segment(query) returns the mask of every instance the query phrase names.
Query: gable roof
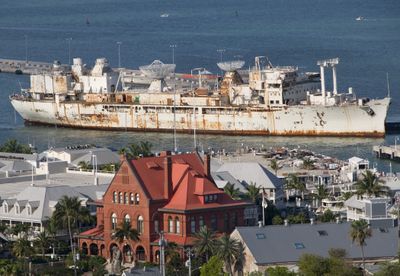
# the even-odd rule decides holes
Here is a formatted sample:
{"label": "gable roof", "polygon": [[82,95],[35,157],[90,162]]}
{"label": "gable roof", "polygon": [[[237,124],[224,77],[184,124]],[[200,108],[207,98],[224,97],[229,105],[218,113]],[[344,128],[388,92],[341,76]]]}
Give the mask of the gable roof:
{"label": "gable roof", "polygon": [[[172,172],[172,196],[167,204],[162,208],[170,210],[192,210],[202,208],[215,208],[225,206],[247,205],[247,202],[235,201],[218,188],[205,174],[203,162],[197,153],[187,153],[189,154],[170,155]],[[149,195],[151,199],[155,200],[164,199],[164,181],[165,171],[164,164],[165,156],[143,158],[136,160],[131,160],[130,163],[134,172],[139,179],[140,184]],[[219,199],[215,202],[205,204],[200,200],[200,196],[219,194]]]}
{"label": "gable roof", "polygon": [[277,177],[271,172],[266,168],[259,163],[255,162],[235,162],[231,163],[226,163],[221,166],[216,172],[228,171],[231,175],[237,179],[245,185],[249,185],[252,183],[254,183],[262,188],[272,189],[276,189],[282,187],[283,183],[281,179]]}
{"label": "gable roof", "polygon": [[[359,247],[351,242],[349,235],[351,223],[322,223],[320,224],[299,224],[287,226],[280,225],[261,227],[237,227],[232,235],[239,234],[241,238],[252,254],[257,264],[292,263],[298,261],[301,255],[307,253],[327,257],[329,249],[334,248],[341,248],[346,250],[349,258],[354,259],[361,259],[361,251]],[[365,255],[366,259],[381,258],[392,258],[397,256],[397,245],[398,241],[396,237],[397,228],[390,227],[382,231],[378,228],[372,228],[372,236],[366,240]],[[323,231],[321,235],[318,231]]]}
{"label": "gable roof", "polygon": [[216,172],[211,172],[211,175],[215,183],[219,189],[224,189],[224,188],[228,183],[233,184],[235,188],[239,189],[240,192],[245,193],[247,192],[246,187],[245,185],[244,185],[230,174],[228,171],[218,171]]}

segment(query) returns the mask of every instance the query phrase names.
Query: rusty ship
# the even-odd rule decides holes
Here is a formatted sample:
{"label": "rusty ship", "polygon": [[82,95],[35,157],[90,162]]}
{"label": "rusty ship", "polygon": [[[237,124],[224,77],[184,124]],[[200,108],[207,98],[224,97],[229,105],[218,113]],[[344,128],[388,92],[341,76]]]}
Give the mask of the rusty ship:
{"label": "rusty ship", "polygon": [[[74,59],[71,70],[67,72],[55,64],[51,73],[30,75],[30,88],[10,96],[11,104],[27,123],[45,124],[77,128],[144,131],[169,131],[207,133],[237,135],[327,136],[345,136],[380,137],[385,135],[385,121],[390,101],[389,97],[378,99],[357,98],[351,87],[344,93],[337,92],[336,69],[338,58],[319,61],[320,72],[300,72],[298,68],[293,66],[273,66],[265,57],[256,57],[254,66],[248,69],[246,79],[238,72],[245,63],[241,61],[222,62],[217,65],[226,72],[224,77],[211,86],[204,81],[206,77],[204,68],[197,68],[189,85],[176,88],[176,83],[168,85],[164,79],[168,76],[174,75],[175,65],[155,61],[150,65],[141,67],[142,76],[151,79],[149,86],[145,89],[127,85],[123,72],[113,70],[105,58],[97,59],[93,68],[87,68],[79,57]],[[332,69],[332,91],[326,90],[325,69]]]}

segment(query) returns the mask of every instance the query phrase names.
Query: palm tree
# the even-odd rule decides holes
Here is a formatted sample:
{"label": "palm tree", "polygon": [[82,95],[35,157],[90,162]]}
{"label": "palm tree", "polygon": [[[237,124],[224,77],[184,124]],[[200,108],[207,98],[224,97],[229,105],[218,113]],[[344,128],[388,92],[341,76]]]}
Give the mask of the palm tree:
{"label": "palm tree", "polygon": [[243,275],[243,271],[245,260],[245,248],[244,244],[240,241],[239,243],[238,241],[238,253],[235,260],[234,267],[234,271],[238,273],[239,276]]}
{"label": "palm tree", "polygon": [[270,166],[272,170],[274,170],[275,174],[276,176],[279,168],[279,166],[276,159],[272,159],[270,162]]}
{"label": "palm tree", "polygon": [[321,203],[321,201],[329,196],[329,192],[327,188],[324,185],[320,184],[315,188],[317,188],[316,193],[313,193],[312,195],[317,201],[317,207],[319,207]]}
{"label": "palm tree", "polygon": [[139,236],[140,236],[139,232],[135,229],[131,227],[131,225],[129,221],[124,220],[121,224],[119,228],[117,228],[113,236],[115,240],[116,240],[120,243],[121,243],[125,240],[138,241],[140,240]]}
{"label": "palm tree", "polygon": [[78,167],[79,165],[80,169],[85,170],[90,170],[92,169],[92,165],[89,162],[85,161],[81,161],[78,163]]}
{"label": "palm tree", "polygon": [[361,219],[357,221],[353,221],[351,225],[350,237],[352,241],[352,243],[356,243],[361,248],[363,267],[365,273],[365,262],[364,251],[364,247],[366,244],[365,240],[370,237],[372,236],[372,232],[366,220]]}
{"label": "palm tree", "polygon": [[257,202],[260,197],[260,187],[256,186],[256,184],[252,182],[251,184],[246,187],[247,192],[246,195],[253,203],[257,203]]}
{"label": "palm tree", "polygon": [[71,250],[74,255],[73,236],[73,230],[77,229],[79,223],[86,222],[90,221],[90,214],[87,208],[83,207],[81,204],[81,200],[78,199],[78,197],[73,197],[63,196],[58,202],[55,207],[52,218],[59,227],[67,227],[70,243]]}
{"label": "palm tree", "polygon": [[235,188],[235,185],[228,182],[225,186],[224,188],[224,192],[229,195],[232,199],[239,199],[239,195],[240,193],[238,188]]}
{"label": "palm tree", "polygon": [[151,142],[146,141],[142,141],[138,144],[133,143],[128,146],[128,147],[118,150],[120,154],[124,154],[129,158],[137,158],[141,156],[144,157],[148,157],[153,155],[152,150],[151,152],[152,146]]}
{"label": "palm tree", "polygon": [[206,226],[202,226],[199,231],[195,234],[194,249],[196,253],[197,256],[205,256],[206,260],[207,263],[209,259],[209,256],[213,254],[215,247],[216,241],[216,237],[215,233]]}
{"label": "palm tree", "polygon": [[228,273],[229,275],[233,275],[232,266],[237,258],[238,258],[239,252],[239,242],[235,239],[231,238],[229,234],[224,234],[221,238],[217,240],[215,250],[215,252],[218,257],[223,260],[225,265],[225,269]]}
{"label": "palm tree", "polygon": [[363,178],[356,183],[355,186],[358,195],[362,195],[366,194],[369,197],[373,196],[377,197],[381,196],[388,195],[390,189],[386,186],[381,184],[385,182],[381,180],[372,172],[373,171],[368,170],[364,173],[363,174]]}
{"label": "palm tree", "polygon": [[44,257],[45,253],[45,250],[50,247],[49,246],[51,243],[51,239],[46,230],[44,231],[39,233],[37,237],[34,241],[34,246],[41,250],[42,257]]}
{"label": "palm tree", "polygon": [[18,258],[27,258],[33,254],[33,249],[29,240],[25,237],[24,237],[17,240],[13,243],[12,250],[13,254]]}
{"label": "palm tree", "polygon": [[9,228],[10,234],[11,234],[18,237],[26,237],[31,227],[29,224],[28,224],[21,223],[17,224],[10,229]]}
{"label": "palm tree", "polygon": [[289,174],[289,175],[286,179],[286,190],[295,190],[296,196],[299,191],[301,194],[302,199],[304,199],[304,193],[307,189],[306,190],[306,185],[302,182],[299,179],[295,174]]}

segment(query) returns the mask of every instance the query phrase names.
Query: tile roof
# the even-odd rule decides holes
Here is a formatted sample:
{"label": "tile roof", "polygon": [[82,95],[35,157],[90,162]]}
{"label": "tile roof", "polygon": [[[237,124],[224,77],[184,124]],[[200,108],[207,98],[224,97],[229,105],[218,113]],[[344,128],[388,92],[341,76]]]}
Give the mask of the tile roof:
{"label": "tile roof", "polygon": [[[224,206],[246,205],[249,203],[233,200],[216,186],[211,179],[206,176],[204,170],[203,162],[199,155],[195,153],[175,155],[170,156],[172,163],[172,182],[173,194],[169,202],[165,205],[163,209],[174,210],[191,210],[205,208],[215,208]],[[136,160],[132,160],[131,163],[141,180],[145,190],[147,191],[153,200],[160,199],[164,199],[164,156],[156,157],[143,158]],[[212,194],[220,195],[217,201],[205,204],[201,202],[200,197]]]}
{"label": "tile roof", "polygon": [[[349,258],[354,259],[361,259],[361,253],[360,247],[352,243],[349,235],[351,223],[322,223],[320,224],[300,224],[285,226],[281,225],[261,227],[237,227],[232,235],[239,234],[250,251],[254,258],[256,263],[260,265],[262,264],[285,263],[297,262],[302,254],[307,253],[327,257],[329,249],[334,248],[341,248],[346,250]],[[378,228],[372,228],[372,236],[366,240],[366,245],[364,249],[366,258],[392,258],[397,256],[398,240],[396,237],[397,228],[385,228],[383,232]]]}

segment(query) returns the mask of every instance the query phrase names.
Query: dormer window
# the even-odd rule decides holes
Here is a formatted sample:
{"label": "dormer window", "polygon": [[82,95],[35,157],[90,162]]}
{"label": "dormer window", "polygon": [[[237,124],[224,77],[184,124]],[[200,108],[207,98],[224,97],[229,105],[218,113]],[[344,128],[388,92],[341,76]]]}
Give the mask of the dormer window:
{"label": "dormer window", "polygon": [[20,207],[17,203],[14,207],[15,207],[15,212],[16,214],[20,214]]}
{"label": "dormer window", "polygon": [[218,195],[216,194],[212,194],[214,195],[205,195],[204,200],[205,203],[216,202],[218,198]]}
{"label": "dormer window", "polygon": [[32,207],[29,205],[27,205],[27,211],[28,215],[32,215]]}
{"label": "dormer window", "polygon": [[8,213],[9,211],[8,205],[5,201],[3,204],[3,209],[4,213]]}

